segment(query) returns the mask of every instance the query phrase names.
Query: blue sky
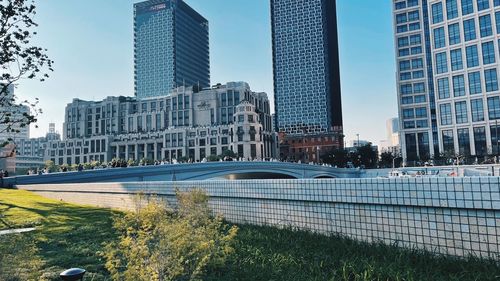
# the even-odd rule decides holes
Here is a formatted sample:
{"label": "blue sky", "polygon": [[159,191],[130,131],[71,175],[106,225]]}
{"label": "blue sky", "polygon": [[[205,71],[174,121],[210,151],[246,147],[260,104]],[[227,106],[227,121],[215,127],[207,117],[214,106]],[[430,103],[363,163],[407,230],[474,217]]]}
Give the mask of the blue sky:
{"label": "blue sky", "polygon": [[[110,95],[133,96],[133,15],[132,6],[135,1],[113,0],[82,0],[78,1],[56,0],[37,1],[38,9],[36,20],[39,24],[37,42],[48,49],[50,57],[55,61],[55,71],[47,82],[21,81],[17,91],[21,98],[40,98],[43,114],[38,120],[39,129],[32,129],[32,136],[37,137],[45,134],[49,122],[54,122],[61,132],[64,118],[64,107],[74,98],[98,100]],[[345,134],[350,141],[359,133],[361,139],[367,139],[375,143],[385,138],[385,121],[397,115],[397,106],[395,80],[395,64],[392,28],[391,1],[369,0],[337,0],[341,65],[341,76]],[[265,91],[272,97],[273,91],[271,38],[269,0],[185,0],[210,21],[211,75],[212,84],[233,81],[248,81],[254,91]]]}

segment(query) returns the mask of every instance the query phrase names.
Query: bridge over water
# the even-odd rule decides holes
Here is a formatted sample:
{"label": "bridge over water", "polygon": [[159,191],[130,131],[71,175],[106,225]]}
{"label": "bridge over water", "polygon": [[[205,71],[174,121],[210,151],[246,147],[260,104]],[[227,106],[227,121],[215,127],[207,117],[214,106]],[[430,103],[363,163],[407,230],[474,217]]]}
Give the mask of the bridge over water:
{"label": "bridge over water", "polygon": [[312,165],[291,163],[275,162],[209,162],[203,163],[164,165],[101,169],[76,172],[57,173],[40,175],[24,176],[13,177],[4,179],[4,186],[33,184],[66,183],[120,182],[163,181],[178,181],[219,179],[223,178],[230,179],[287,179],[348,178],[357,178],[361,177],[362,172],[356,169],[342,169]]}

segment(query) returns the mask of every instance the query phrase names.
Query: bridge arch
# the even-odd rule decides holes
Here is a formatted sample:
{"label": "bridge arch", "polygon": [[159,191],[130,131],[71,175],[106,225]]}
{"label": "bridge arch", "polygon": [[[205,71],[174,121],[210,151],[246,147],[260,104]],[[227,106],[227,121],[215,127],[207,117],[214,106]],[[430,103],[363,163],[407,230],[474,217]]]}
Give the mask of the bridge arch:
{"label": "bridge arch", "polygon": [[301,174],[292,171],[284,170],[276,170],[252,169],[241,170],[233,169],[228,170],[208,171],[202,174],[198,173],[197,175],[190,177],[184,179],[187,180],[206,180],[220,178],[224,178],[232,180],[253,179],[298,179],[303,178]]}
{"label": "bridge arch", "polygon": [[337,178],[336,176],[329,174],[319,174],[321,175],[316,175],[312,178],[317,179],[333,179]]}

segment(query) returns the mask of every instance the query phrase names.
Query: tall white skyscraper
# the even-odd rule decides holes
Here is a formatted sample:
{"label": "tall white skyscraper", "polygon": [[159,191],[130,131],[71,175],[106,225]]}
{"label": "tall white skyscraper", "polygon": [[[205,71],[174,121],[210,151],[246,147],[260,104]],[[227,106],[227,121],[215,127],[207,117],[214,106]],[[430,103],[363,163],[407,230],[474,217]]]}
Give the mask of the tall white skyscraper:
{"label": "tall white skyscraper", "polygon": [[500,128],[498,122],[500,118],[500,94],[498,80],[498,73],[500,61],[499,53],[500,25],[500,0],[393,0],[396,50],[398,95],[402,150],[403,158],[408,162],[427,159],[438,155],[461,156],[467,160],[499,154]]}

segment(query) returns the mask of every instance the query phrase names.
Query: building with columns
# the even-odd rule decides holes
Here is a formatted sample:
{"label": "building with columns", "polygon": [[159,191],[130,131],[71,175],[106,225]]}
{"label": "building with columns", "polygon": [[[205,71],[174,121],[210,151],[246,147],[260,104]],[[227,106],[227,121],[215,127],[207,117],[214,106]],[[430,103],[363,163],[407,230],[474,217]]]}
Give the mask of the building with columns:
{"label": "building with columns", "polygon": [[75,99],[66,107],[63,140],[50,142],[45,155],[46,160],[53,160],[57,165],[86,163],[93,161],[108,162],[114,158],[137,161],[145,158],[154,161],[172,161],[176,159],[190,159],[194,161],[200,161],[210,156],[220,155],[228,149],[245,159],[275,158],[277,147],[276,135],[273,131],[269,100],[266,93],[253,92],[246,82],[231,82],[224,85],[219,84],[210,88],[199,89],[195,87],[178,87],[166,96],[147,99],[138,99],[130,97],[109,97],[101,101],[86,101]]}

